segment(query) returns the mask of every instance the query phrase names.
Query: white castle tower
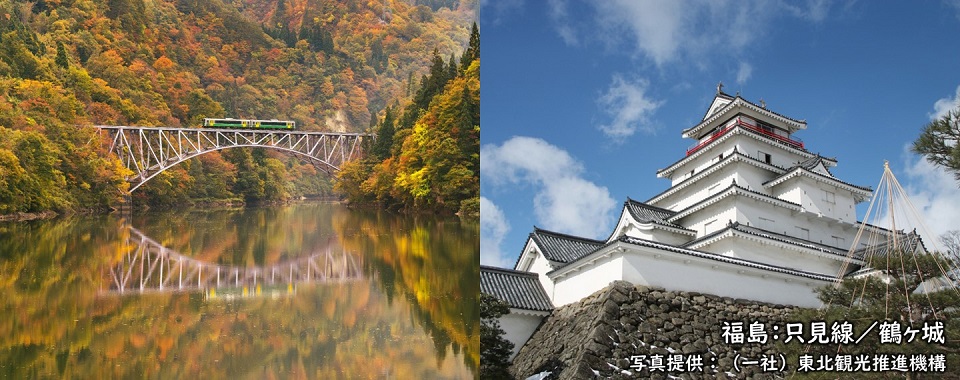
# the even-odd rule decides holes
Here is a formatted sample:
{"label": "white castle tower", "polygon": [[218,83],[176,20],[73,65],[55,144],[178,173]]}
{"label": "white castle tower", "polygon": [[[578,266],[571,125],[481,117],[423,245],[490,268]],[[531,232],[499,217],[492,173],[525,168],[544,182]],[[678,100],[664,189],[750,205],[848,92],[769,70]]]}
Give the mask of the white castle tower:
{"label": "white castle tower", "polygon": [[[610,238],[595,240],[533,228],[513,271],[481,266],[481,290],[509,303],[512,312],[501,320],[518,350],[553,307],[576,302],[600,290],[615,280],[626,280],[634,284],[805,307],[821,307],[815,290],[846,278],[864,276],[877,271],[865,266],[864,255],[886,255],[893,243],[905,252],[925,250],[917,234],[904,234],[857,221],[855,205],[870,198],[873,190],[845,182],[835,177],[830,170],[838,160],[813,153],[794,134],[806,128],[806,123],[768,110],[763,100],[758,104],[724,93],[718,84],[717,93],[701,121],[681,133],[694,141],[682,157],[656,174],[671,181],[671,187],[643,202],[628,198]],[[867,236],[901,236],[905,238],[873,240],[868,244],[856,242],[862,228]]]}
{"label": "white castle tower", "polygon": [[856,205],[872,196],[872,189],[848,183],[836,178],[829,169],[837,165],[837,160],[812,153],[794,134],[807,128],[806,122],[769,111],[763,101],[758,104],[724,93],[721,86],[701,121],[681,133],[694,142],[680,159],[657,172],[658,177],[671,179],[671,187],[643,202],[627,198],[615,229],[606,241],[586,239],[534,228],[514,269],[536,273],[549,299],[556,307],[579,300],[618,279],[637,284],[784,304],[812,307],[821,305],[813,290],[847,276],[858,275],[864,264],[856,246],[852,255],[848,254],[862,224],[856,220]]}

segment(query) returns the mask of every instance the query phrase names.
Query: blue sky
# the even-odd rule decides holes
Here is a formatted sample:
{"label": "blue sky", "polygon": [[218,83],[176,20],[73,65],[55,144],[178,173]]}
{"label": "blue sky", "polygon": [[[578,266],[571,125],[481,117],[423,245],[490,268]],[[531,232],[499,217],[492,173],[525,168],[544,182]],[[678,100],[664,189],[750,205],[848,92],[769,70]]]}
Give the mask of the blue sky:
{"label": "blue sky", "polygon": [[[952,177],[930,166],[907,149],[927,122],[960,102],[960,0],[915,2],[871,1],[673,1],[481,0],[481,8],[481,264],[512,267],[534,226],[591,238],[607,238],[627,197],[643,201],[669,187],[669,180],[656,177],[656,171],[680,159],[693,141],[680,137],[681,131],[696,124],[703,116],[721,80],[724,91],[757,103],[762,99],[770,110],[808,123],[807,130],[796,133],[810,151],[838,159],[834,174],[846,182],[876,188],[886,159],[935,235],[960,226],[960,191]],[[859,205],[862,220],[867,203]]]}

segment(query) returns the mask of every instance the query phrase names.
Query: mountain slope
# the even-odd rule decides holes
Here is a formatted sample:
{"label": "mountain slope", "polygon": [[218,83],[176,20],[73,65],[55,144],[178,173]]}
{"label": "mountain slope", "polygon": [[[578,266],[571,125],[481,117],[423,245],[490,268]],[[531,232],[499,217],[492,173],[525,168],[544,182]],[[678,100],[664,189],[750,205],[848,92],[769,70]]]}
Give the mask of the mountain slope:
{"label": "mountain slope", "polygon": [[[324,2],[295,0],[260,1],[186,0],[40,0],[31,4],[0,0],[0,127],[42,137],[39,151],[51,157],[51,169],[38,178],[30,164],[23,162],[20,138],[0,143],[0,157],[12,167],[0,173],[0,213],[104,207],[123,191],[123,170],[95,145],[93,134],[81,126],[95,124],[196,126],[206,117],[264,118],[296,121],[300,128],[308,130],[362,131],[386,105],[410,98],[419,85],[413,82],[428,71],[434,48],[447,55],[465,50],[474,4],[461,4],[455,9],[415,6],[401,1],[387,2],[391,14],[383,21],[383,3],[354,0]],[[271,200],[329,192],[329,182],[300,179],[318,177],[313,167],[285,157],[238,150],[229,154],[210,153],[163,173],[137,193],[139,200],[151,203],[179,203],[191,199],[238,197],[248,201]],[[79,163],[67,154],[79,152],[87,159]]]}

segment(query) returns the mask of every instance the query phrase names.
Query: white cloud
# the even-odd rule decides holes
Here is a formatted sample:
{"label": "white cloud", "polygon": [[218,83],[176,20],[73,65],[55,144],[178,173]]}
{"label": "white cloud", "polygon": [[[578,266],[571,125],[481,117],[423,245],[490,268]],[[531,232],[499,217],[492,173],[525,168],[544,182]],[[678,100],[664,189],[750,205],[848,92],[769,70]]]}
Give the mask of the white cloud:
{"label": "white cloud", "polygon": [[941,118],[947,114],[950,111],[956,110],[960,105],[960,86],[958,86],[955,94],[952,99],[948,97],[940,99],[934,103],[934,112],[928,115],[932,120],[936,120]]}
{"label": "white cloud", "polygon": [[610,212],[616,204],[606,187],[599,186],[580,177],[569,176],[558,178],[546,183],[543,189],[536,194],[534,201],[534,210],[538,221],[547,229],[554,229],[580,236],[586,236],[596,238],[605,237],[609,234]]}
{"label": "white cloud", "polygon": [[583,170],[581,164],[575,160],[565,151],[538,138],[515,136],[505,142],[500,146],[489,144],[484,145],[481,149],[481,176],[485,179],[490,180],[494,185],[545,182],[551,179],[574,175],[578,175]]}
{"label": "white cloud", "polygon": [[[550,230],[581,236],[597,238],[606,236],[610,231],[610,213],[616,205],[607,188],[595,184],[582,178],[583,166],[564,150],[537,138],[516,136],[499,145],[486,144],[481,149],[481,179],[496,186],[517,185],[532,185],[535,189],[533,205],[537,225]],[[481,219],[485,212],[481,209]]]}
{"label": "white cloud", "polygon": [[736,83],[741,85],[745,84],[747,80],[751,77],[752,73],[752,66],[748,63],[741,61],[739,67],[737,74]]}
{"label": "white cloud", "polygon": [[509,231],[510,226],[503,213],[494,203],[485,197],[480,197],[480,215],[481,237],[480,241],[481,259],[481,264],[509,268],[513,266],[511,260],[505,256],[501,250],[501,244],[505,235]]}
{"label": "white cloud", "polygon": [[495,25],[499,24],[504,19],[522,11],[524,3],[524,0],[480,0],[480,13],[490,15],[492,18],[492,23]]}
{"label": "white cloud", "polygon": [[571,21],[569,17],[567,5],[568,5],[567,0],[549,0],[548,4],[550,16],[557,28],[557,32],[567,45],[577,45],[578,41],[575,29],[570,23]]}
{"label": "white cloud", "polygon": [[655,129],[649,123],[650,116],[663,102],[653,100],[647,97],[646,92],[649,83],[643,79],[633,80],[627,80],[618,74],[614,74],[612,84],[607,90],[597,101],[602,111],[612,118],[611,122],[597,127],[608,137],[619,141],[631,136],[639,129],[651,132]]}
{"label": "white cloud", "polygon": [[[923,224],[929,235],[923,236],[927,248],[934,249],[939,246],[936,239],[947,231],[960,229],[960,190],[954,177],[943,169],[928,162],[924,158],[910,153],[905,147],[906,163],[906,172],[909,183],[905,189],[911,202],[916,209]],[[917,228],[923,233],[923,228],[915,225],[909,228]]]}
{"label": "white cloud", "polygon": [[680,41],[684,39],[690,18],[684,8],[684,4],[680,1],[646,2],[626,0],[596,1],[597,18],[606,39],[618,40],[625,34],[631,36],[638,50],[660,65],[675,58],[680,47]]}
{"label": "white cloud", "polygon": [[694,1],[690,0],[662,1],[608,0],[588,2],[596,12],[596,22],[588,31],[597,30],[596,37],[611,46],[626,45],[632,53],[650,59],[658,66],[683,59],[691,59],[698,62],[710,60],[715,61],[718,56],[736,57],[759,38],[768,34],[774,18],[782,16],[791,16],[814,22],[820,22],[828,17],[833,3],[822,0],[811,0],[801,7],[787,1],[749,0]]}
{"label": "white cloud", "polygon": [[952,8],[956,13],[958,19],[960,19],[960,0],[944,0],[945,5]]}
{"label": "white cloud", "polygon": [[822,22],[828,15],[831,4],[829,0],[807,0],[807,7],[803,7],[795,6],[788,2],[784,2],[783,6],[795,16],[816,23]]}
{"label": "white cloud", "polygon": [[[916,224],[922,223],[922,226],[911,226],[907,228],[918,228],[923,235],[925,243],[929,249],[942,249],[938,241],[938,237],[947,231],[960,229],[960,189],[956,178],[944,169],[929,162],[922,156],[912,153],[909,144],[904,147],[903,159],[908,183],[905,189],[910,201],[919,214],[920,221],[910,220]],[[960,102],[960,86],[958,86],[955,96],[940,99],[933,104],[934,111],[928,115],[932,121],[944,116],[947,112],[956,108]]]}

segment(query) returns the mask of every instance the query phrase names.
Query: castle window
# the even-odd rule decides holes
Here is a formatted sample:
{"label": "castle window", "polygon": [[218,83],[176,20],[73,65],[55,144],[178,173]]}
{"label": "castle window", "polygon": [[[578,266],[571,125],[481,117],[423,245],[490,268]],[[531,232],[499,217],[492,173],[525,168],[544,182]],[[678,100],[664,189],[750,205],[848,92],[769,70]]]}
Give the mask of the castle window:
{"label": "castle window", "polygon": [[704,224],[704,234],[707,234],[710,228],[716,223],[717,219],[714,219],[709,221]]}
{"label": "castle window", "polygon": [[796,225],[797,237],[808,240],[810,239],[810,229],[797,226]]}
{"label": "castle window", "polygon": [[844,246],[845,240],[844,238],[836,236],[832,236],[832,237],[834,241],[835,247],[840,247],[842,248]]}
{"label": "castle window", "polygon": [[824,190],[823,193],[823,200],[828,203],[835,203],[835,193],[828,191]]}
{"label": "castle window", "polygon": [[771,164],[771,155],[762,151],[758,151],[758,158],[762,161],[768,164]]}

